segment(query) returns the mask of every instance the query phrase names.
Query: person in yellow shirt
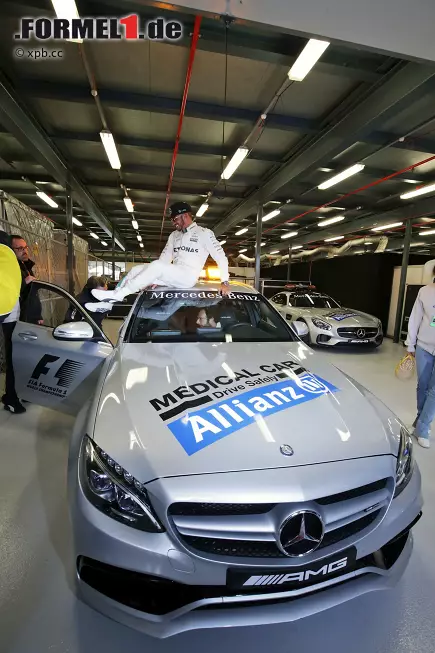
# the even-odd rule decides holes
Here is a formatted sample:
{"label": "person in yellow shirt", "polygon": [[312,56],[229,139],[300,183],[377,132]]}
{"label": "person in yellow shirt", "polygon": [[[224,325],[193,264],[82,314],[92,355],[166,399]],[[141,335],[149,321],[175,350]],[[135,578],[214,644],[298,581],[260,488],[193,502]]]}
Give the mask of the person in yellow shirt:
{"label": "person in yellow shirt", "polygon": [[9,236],[4,231],[0,231],[0,321],[3,330],[5,345],[6,379],[6,388],[2,400],[5,410],[15,413],[21,413],[26,411],[20,402],[15,391],[15,381],[12,358],[12,334],[20,312],[20,301],[19,301],[22,278],[21,271],[15,254],[11,248]]}

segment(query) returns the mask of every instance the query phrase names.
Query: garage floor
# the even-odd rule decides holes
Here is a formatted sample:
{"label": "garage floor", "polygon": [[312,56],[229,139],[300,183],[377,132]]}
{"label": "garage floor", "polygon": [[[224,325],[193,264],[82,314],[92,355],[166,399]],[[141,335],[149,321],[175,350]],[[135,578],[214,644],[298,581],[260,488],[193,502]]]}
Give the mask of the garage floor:
{"label": "garage floor", "polygon": [[[73,566],[65,491],[65,481],[68,441],[72,420],[50,411],[31,406],[24,416],[10,416],[2,411],[0,417],[0,653],[109,653],[150,651],[155,652],[249,650],[254,653],[271,649],[275,651],[333,651],[337,653],[400,653],[410,652],[433,653],[435,648],[435,523],[433,518],[435,502],[435,445],[429,452],[416,447],[424,483],[425,515],[415,529],[415,549],[405,577],[395,591],[368,595],[347,604],[294,624],[246,629],[230,629],[219,632],[200,631],[161,641],[151,639],[107,619],[76,600],[71,588]],[[330,360],[375,392],[409,424],[414,418],[414,384],[397,382],[392,372],[403,349],[387,341],[379,352],[324,353]]]}

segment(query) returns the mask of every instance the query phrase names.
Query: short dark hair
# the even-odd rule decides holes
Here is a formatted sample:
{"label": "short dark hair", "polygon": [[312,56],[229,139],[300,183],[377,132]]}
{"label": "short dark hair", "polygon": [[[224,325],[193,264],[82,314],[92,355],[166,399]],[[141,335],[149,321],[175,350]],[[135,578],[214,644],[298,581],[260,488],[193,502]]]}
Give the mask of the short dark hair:
{"label": "short dark hair", "polygon": [[105,286],[107,282],[104,276],[92,276],[88,278],[88,279],[85,286],[86,288],[91,290],[95,289],[99,287],[103,287]]}
{"label": "short dark hair", "polygon": [[13,242],[13,240],[18,239],[25,240],[22,236],[17,234],[14,234],[10,236],[11,242]]}

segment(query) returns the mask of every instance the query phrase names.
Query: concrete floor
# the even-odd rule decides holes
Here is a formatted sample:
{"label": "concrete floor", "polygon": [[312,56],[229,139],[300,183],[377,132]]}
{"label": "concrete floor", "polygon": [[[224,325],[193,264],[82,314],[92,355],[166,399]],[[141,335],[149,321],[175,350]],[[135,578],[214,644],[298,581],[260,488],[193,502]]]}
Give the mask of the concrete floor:
{"label": "concrete floor", "polygon": [[[416,446],[416,454],[422,471],[425,500],[425,515],[415,529],[415,549],[404,578],[396,590],[369,595],[299,622],[286,625],[188,633],[168,640],[154,640],[105,618],[77,600],[72,590],[73,565],[65,490],[67,449],[72,419],[31,405],[24,416],[0,415],[0,653],[107,653],[132,652],[175,653],[181,650],[232,651],[244,649],[256,653],[271,649],[279,652],[323,651],[338,653],[434,653],[435,646],[435,522],[433,518],[435,502],[435,445],[429,452]],[[375,392],[409,424],[414,418],[415,382],[401,383],[394,378],[394,366],[404,349],[387,341],[379,352],[324,353],[331,361]]]}

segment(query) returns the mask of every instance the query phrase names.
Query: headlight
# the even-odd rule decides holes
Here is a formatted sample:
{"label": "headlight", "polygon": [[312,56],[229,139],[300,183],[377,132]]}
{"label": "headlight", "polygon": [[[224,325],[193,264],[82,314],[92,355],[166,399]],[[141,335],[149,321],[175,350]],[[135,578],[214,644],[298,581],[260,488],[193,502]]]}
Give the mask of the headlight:
{"label": "headlight", "polygon": [[319,318],[312,318],[312,321],[314,325],[318,328],[325,330],[329,330],[331,329],[331,325]]}
{"label": "headlight", "polygon": [[400,446],[397,460],[396,475],[396,488],[394,498],[400,495],[402,491],[406,488],[412,476],[414,464],[413,457],[413,445],[411,436],[405,427],[402,426],[400,436]]}
{"label": "headlight", "polygon": [[98,509],[107,515],[125,524],[147,532],[163,532],[163,528],[151,507],[147,493],[143,485],[111,458],[88,437],[85,437],[82,449],[82,487],[89,501]]}

